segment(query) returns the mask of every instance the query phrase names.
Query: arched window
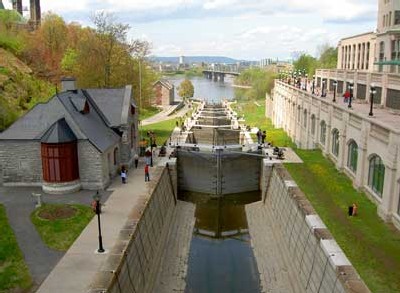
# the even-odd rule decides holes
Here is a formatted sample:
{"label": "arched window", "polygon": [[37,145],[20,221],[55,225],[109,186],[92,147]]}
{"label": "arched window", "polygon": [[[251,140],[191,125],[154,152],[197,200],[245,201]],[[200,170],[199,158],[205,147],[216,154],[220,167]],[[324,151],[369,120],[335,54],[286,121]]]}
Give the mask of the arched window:
{"label": "arched window", "polygon": [[353,140],[350,140],[352,141],[348,144],[348,154],[347,167],[354,173],[356,173],[357,169],[358,155],[358,147],[357,143]]}
{"label": "arched window", "polygon": [[306,127],[307,127],[307,112],[306,108],[303,112],[303,126]]}
{"label": "arched window", "polygon": [[314,135],[315,133],[315,123],[316,125],[315,115],[313,115],[315,114],[311,115],[311,134]]}
{"label": "arched window", "polygon": [[339,152],[339,131],[336,129],[335,128],[332,132],[332,154],[335,154],[333,155],[338,156]]}
{"label": "arched window", "polygon": [[326,125],[325,121],[322,121],[320,125],[321,130],[320,135],[320,143],[324,145],[325,145],[326,139]]}
{"label": "arched window", "polygon": [[118,161],[118,148],[115,148],[114,151],[114,165],[117,165]]}
{"label": "arched window", "polygon": [[375,155],[373,156],[372,156],[369,162],[368,186],[378,195],[382,198],[383,189],[384,185],[385,167],[380,157],[376,155]]}

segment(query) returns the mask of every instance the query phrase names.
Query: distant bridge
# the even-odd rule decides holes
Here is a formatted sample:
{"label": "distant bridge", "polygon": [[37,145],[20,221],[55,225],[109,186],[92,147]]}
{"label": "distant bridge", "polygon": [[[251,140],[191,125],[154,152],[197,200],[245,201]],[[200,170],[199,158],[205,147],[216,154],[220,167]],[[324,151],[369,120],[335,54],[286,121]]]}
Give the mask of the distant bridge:
{"label": "distant bridge", "polygon": [[211,80],[224,82],[225,75],[239,76],[241,74],[238,72],[231,71],[215,70],[203,70],[203,73],[206,78]]}

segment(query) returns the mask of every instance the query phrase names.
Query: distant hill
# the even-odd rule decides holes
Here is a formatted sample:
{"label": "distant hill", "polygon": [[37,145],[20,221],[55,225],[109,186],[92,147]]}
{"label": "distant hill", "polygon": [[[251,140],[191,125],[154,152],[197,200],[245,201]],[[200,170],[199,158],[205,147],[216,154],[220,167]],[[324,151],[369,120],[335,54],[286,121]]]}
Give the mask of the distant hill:
{"label": "distant hill", "polygon": [[[243,60],[239,60],[227,57],[221,56],[184,56],[185,62],[186,63],[199,63],[203,62],[208,63],[225,63],[230,64],[238,62]],[[171,63],[179,63],[179,57],[163,57],[155,56],[150,58],[152,60],[156,62]]]}

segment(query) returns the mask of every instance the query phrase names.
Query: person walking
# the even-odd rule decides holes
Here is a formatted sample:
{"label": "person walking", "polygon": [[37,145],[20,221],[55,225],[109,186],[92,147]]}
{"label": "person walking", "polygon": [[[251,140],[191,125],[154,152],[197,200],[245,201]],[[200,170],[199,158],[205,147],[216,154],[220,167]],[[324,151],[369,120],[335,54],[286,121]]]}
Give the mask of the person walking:
{"label": "person walking", "polygon": [[137,170],[138,167],[139,157],[137,153],[135,153],[134,158],[135,167]]}
{"label": "person walking", "polygon": [[127,183],[126,182],[127,174],[126,175],[126,171],[127,170],[123,169],[121,171],[121,179],[123,184]]}
{"label": "person walking", "polygon": [[149,170],[149,166],[147,163],[145,166],[145,182],[151,181],[150,180]]}

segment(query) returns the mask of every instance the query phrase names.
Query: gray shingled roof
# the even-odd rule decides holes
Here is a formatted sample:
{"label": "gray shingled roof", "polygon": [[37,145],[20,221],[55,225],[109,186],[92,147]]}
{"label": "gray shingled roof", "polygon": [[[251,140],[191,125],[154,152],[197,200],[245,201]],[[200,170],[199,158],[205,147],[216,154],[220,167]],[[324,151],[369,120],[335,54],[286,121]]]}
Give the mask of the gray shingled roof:
{"label": "gray shingled roof", "polygon": [[[109,123],[99,110],[97,106],[79,90],[75,92],[69,91],[61,93],[50,99],[48,103],[36,105],[33,109],[24,115],[6,130],[0,134],[0,140],[41,140],[47,131],[58,121],[64,117],[72,131],[78,139],[88,139],[99,151],[103,152],[119,142],[120,138],[114,131],[107,126]],[[81,105],[88,101],[90,109],[90,113],[84,114],[80,113],[76,108],[75,104]]]}
{"label": "gray shingled roof", "polygon": [[[119,142],[120,138],[116,133],[107,126],[108,121],[105,121],[102,116],[97,110],[95,106],[90,99],[88,99],[80,89],[77,93],[71,92],[70,91],[59,94],[58,97],[59,99],[74,121],[89,140],[102,152],[106,150]],[[83,114],[76,110],[73,104],[70,99],[70,97],[79,98],[88,102],[90,109],[89,113]]]}
{"label": "gray shingled roof", "polygon": [[117,127],[121,125],[121,120],[123,108],[124,99],[125,95],[125,88],[120,88],[118,89],[87,89],[86,91],[90,96],[102,112],[106,117],[110,124],[109,127]]}
{"label": "gray shingled roof", "polygon": [[43,136],[41,140],[41,142],[46,143],[65,143],[72,142],[77,140],[77,138],[69,126],[64,117],[53,124],[46,132]]}

